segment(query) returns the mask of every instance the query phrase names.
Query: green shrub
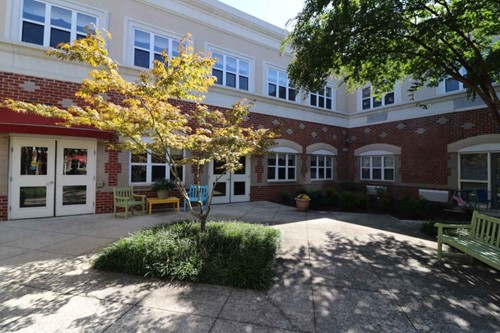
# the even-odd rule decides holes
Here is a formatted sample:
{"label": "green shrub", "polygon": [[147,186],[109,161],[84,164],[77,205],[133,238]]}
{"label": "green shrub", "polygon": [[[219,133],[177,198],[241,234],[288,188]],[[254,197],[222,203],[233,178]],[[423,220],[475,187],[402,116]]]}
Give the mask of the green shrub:
{"label": "green shrub", "polygon": [[385,213],[390,213],[396,211],[397,204],[397,200],[395,196],[390,193],[384,192],[380,194],[379,205],[379,211]]}
{"label": "green shrub", "polygon": [[351,211],[352,210],[362,210],[367,208],[369,198],[367,194],[362,192],[343,191],[338,194],[338,204],[340,209]]}
{"label": "green shrub", "polygon": [[351,182],[353,181],[346,181],[348,182],[343,182],[339,183],[339,186],[340,190],[349,192],[353,192],[366,193],[366,185],[361,183]]}
{"label": "green shrub", "polygon": [[268,288],[271,284],[273,273],[273,266],[279,242],[279,230],[260,225],[234,222],[207,222],[207,232],[202,234],[198,223],[185,221],[177,223],[144,230],[116,242],[102,250],[94,264],[93,268],[131,274],[190,281],[194,281],[245,288],[250,288],[259,290]]}
{"label": "green shrub", "polygon": [[330,205],[330,201],[326,191],[322,191],[318,190],[316,191],[312,191],[308,192],[309,197],[310,195],[311,201],[311,207],[314,208],[318,208],[325,207]]}
{"label": "green shrub", "polygon": [[409,196],[405,196],[399,203],[399,209],[400,213],[407,217],[414,218],[426,218],[428,214],[428,204],[427,200],[413,197]]}
{"label": "green shrub", "polygon": [[283,203],[287,203],[292,202],[293,197],[291,196],[289,192],[285,190],[281,190],[278,194],[279,198],[279,202]]}

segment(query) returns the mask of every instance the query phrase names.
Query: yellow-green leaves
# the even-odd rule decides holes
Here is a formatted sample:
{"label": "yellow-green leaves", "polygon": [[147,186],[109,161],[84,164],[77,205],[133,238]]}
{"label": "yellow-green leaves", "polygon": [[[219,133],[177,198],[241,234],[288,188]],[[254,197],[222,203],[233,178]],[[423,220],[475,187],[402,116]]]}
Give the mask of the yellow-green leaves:
{"label": "yellow-green leaves", "polygon": [[[108,56],[105,36],[97,28],[84,38],[52,50],[47,53],[62,60],[88,64],[92,68],[75,95],[80,106],[73,106],[67,109],[44,105],[8,100],[2,105],[18,112],[26,112],[46,117],[57,117],[66,126],[88,125],[104,131],[112,131],[121,137],[121,145],[125,149],[141,153],[148,152],[164,159],[172,166],[189,163],[195,166],[202,166],[213,160],[221,162],[227,171],[234,171],[240,167],[239,158],[246,155],[258,153],[270,145],[275,134],[265,128],[256,130],[249,126],[245,127],[243,119],[248,116],[250,103],[244,102],[235,104],[232,109],[214,110],[199,104],[208,90],[215,82],[212,71],[215,60],[200,54],[194,53],[187,37],[181,41],[178,56],[170,58],[163,52],[163,61],[154,61],[151,69],[141,72],[136,81],[129,81],[121,76],[118,64]],[[189,151],[186,158],[179,160],[174,159],[170,153],[173,149]],[[197,217],[205,221],[209,211],[205,212],[201,207]],[[195,167],[194,179],[200,179],[201,168]],[[181,195],[188,197],[185,189],[180,187]],[[175,183],[182,184],[178,176]],[[171,172],[176,175],[175,166]],[[193,102],[187,105],[184,101]]]}

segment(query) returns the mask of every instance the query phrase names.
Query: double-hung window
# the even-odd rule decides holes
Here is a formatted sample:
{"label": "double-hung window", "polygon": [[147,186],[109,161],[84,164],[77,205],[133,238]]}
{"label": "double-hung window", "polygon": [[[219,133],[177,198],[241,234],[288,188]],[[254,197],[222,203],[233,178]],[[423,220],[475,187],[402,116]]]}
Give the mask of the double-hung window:
{"label": "double-hung window", "polygon": [[[159,178],[164,178],[173,180],[175,178],[170,169],[169,164],[165,163],[165,159],[147,153],[139,154],[130,153],[130,176],[129,180],[131,185],[147,185],[152,183]],[[182,159],[183,155],[182,151],[173,151],[171,155],[173,159],[178,161]],[[181,180],[183,180],[184,174],[184,169],[182,165],[177,165],[176,171]]]}
{"label": "double-hung window", "polygon": [[282,153],[276,153],[270,152],[267,157],[267,176],[268,181],[292,181],[296,180],[296,164],[297,156],[296,154]]}
{"label": "double-hung window", "polygon": [[[445,79],[444,79],[442,83],[444,87],[444,92],[447,93],[452,92],[459,91],[464,89],[463,83],[460,82],[455,79],[449,77]],[[459,71],[461,75],[466,76],[467,72],[464,67],[461,67]]]}
{"label": "double-hung window", "polygon": [[250,64],[248,61],[231,56],[218,52],[213,52],[211,56],[217,59],[211,73],[216,77],[216,84],[243,90],[249,90],[249,78]]}
{"label": "double-hung window", "polygon": [[310,105],[329,110],[333,110],[333,91],[332,87],[328,86],[325,86],[322,91],[312,92],[310,94]]}
{"label": "double-hung window", "polygon": [[316,155],[311,155],[310,160],[310,166],[311,180],[329,180],[333,179],[333,162],[334,156]]}
{"label": "double-hung window", "polygon": [[61,43],[68,43],[76,39],[84,38],[87,33],[86,28],[90,29],[94,26],[97,26],[97,17],[83,12],[69,9],[40,1],[30,0],[24,0],[22,10],[22,24],[21,41],[38,45],[56,47]]}
{"label": "double-hung window", "polygon": [[163,61],[162,53],[164,52],[169,57],[175,57],[179,54],[178,50],[180,42],[171,38],[139,29],[135,28],[133,33],[134,37],[134,65],[139,67],[148,68],[152,67],[153,60]]}
{"label": "double-hung window", "polygon": [[296,90],[293,86],[289,80],[286,72],[270,68],[269,67],[267,76],[268,86],[268,96],[276,97],[282,99],[293,101],[295,101],[296,97]]}
{"label": "double-hung window", "polygon": [[361,180],[373,180],[390,181],[394,181],[394,155],[384,155],[382,156],[360,156],[361,166]]}
{"label": "double-hung window", "polygon": [[376,94],[371,87],[366,87],[361,90],[361,96],[362,110],[366,110],[380,107],[390,105],[395,103],[395,95],[394,91],[385,94],[379,97],[374,95]]}

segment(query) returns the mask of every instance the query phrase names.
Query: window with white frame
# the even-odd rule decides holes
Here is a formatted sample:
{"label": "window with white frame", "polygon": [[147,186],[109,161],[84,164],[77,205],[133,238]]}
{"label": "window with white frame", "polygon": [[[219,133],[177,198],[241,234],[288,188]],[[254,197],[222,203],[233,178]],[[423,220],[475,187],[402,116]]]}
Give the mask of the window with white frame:
{"label": "window with white frame", "polygon": [[310,105],[329,110],[333,110],[333,88],[329,86],[325,86],[323,90],[321,91],[315,92],[311,92],[309,95]]}
{"label": "window with white frame", "polygon": [[22,14],[21,41],[44,46],[56,47],[61,43],[68,43],[76,39],[84,38],[87,33],[86,28],[90,29],[94,26],[97,26],[97,17],[91,14],[66,8],[61,6],[45,2],[33,0],[23,0]]}
{"label": "window with white frame", "polygon": [[381,156],[361,156],[360,159],[361,168],[361,173],[360,178],[363,180],[371,180],[390,181],[394,181],[394,155],[383,155]]}
{"label": "window with white frame", "polygon": [[164,52],[169,57],[175,57],[179,54],[178,50],[180,43],[179,41],[165,36],[149,32],[138,28],[133,28],[133,39],[134,43],[133,46],[134,50],[133,61],[134,65],[139,67],[148,68],[152,67],[153,60],[163,61],[162,53]]}
{"label": "window with white frame", "polygon": [[[165,163],[165,159],[147,153],[139,154],[130,153],[130,174],[129,181],[131,185],[147,185],[152,183],[159,178],[164,178],[174,180],[175,178],[170,169],[169,164]],[[183,158],[183,152],[179,150],[180,151],[172,151],[171,155],[173,159],[178,161]],[[184,180],[184,167],[181,165],[177,165],[175,170],[181,180]]]}
{"label": "window with white frame", "polygon": [[310,170],[311,180],[332,180],[333,178],[334,156],[324,155],[312,154],[310,158]]}
{"label": "window with white frame", "polygon": [[280,153],[270,152],[267,157],[267,177],[268,181],[292,181],[296,180],[297,158],[297,154],[285,153]]}
{"label": "window with white frame", "polygon": [[296,90],[290,82],[288,76],[286,72],[270,68],[269,67],[267,76],[268,88],[268,96],[276,97],[282,99],[290,100],[291,101],[295,101],[296,97]]}
{"label": "window with white frame", "polygon": [[366,87],[361,90],[361,98],[362,110],[366,110],[380,107],[390,105],[395,103],[395,95],[394,91],[386,93],[381,96],[375,96],[376,92],[372,91],[372,87]]}
{"label": "window with white frame", "polygon": [[[444,79],[441,84],[443,87],[441,91],[441,92],[444,91],[444,93],[459,91],[464,89],[463,83],[462,83],[457,80],[450,77]],[[459,71],[461,75],[466,76],[467,72],[464,67],[461,67]]]}
{"label": "window with white frame", "polygon": [[241,59],[237,57],[227,55],[220,52],[212,52],[212,57],[217,59],[212,71],[213,76],[217,77],[216,84],[243,90],[249,90],[249,81],[250,65],[249,61]]}
{"label": "window with white frame", "polygon": [[480,189],[487,191],[488,189],[488,153],[468,153],[466,154],[460,154],[460,189],[463,191],[472,191]]}

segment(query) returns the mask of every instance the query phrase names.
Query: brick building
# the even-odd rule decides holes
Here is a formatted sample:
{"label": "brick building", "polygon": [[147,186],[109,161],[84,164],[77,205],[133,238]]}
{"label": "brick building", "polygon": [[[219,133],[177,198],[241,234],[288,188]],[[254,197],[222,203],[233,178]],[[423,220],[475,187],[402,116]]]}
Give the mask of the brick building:
{"label": "brick building", "polygon": [[[291,58],[290,54],[279,55],[279,47],[285,31],[214,0],[111,0],[106,2],[94,0],[5,0],[0,5],[0,55],[0,99],[11,98],[66,107],[75,103],[74,92],[89,69],[83,65],[64,63],[43,54],[47,47],[72,40],[84,34],[83,27],[91,23],[110,32],[114,36],[109,42],[110,55],[120,63],[122,72],[131,80],[150,65],[155,56],[163,50],[174,56],[180,39],[188,32],[192,34],[194,51],[210,52],[219,59],[212,72],[219,82],[208,92],[205,104],[225,109],[243,97],[256,100],[249,121],[256,126],[279,127],[282,134],[266,155],[245,157],[245,170],[225,176],[215,190],[214,203],[277,199],[281,191],[295,192],[296,188],[322,188],[346,180],[387,187],[389,191],[446,199],[450,190],[487,190],[491,199],[500,197],[500,126],[479,100],[470,102],[459,82],[447,80],[436,88],[424,88],[410,98],[407,92],[411,82],[402,82],[380,100],[373,99],[369,85],[352,94],[330,82],[322,92],[307,94],[296,90],[288,82],[286,68]],[[105,143],[114,138],[112,133],[99,132],[89,128],[60,128],[51,120],[0,109],[0,220],[108,212],[112,210],[112,187],[131,186],[147,192],[155,177],[169,177],[169,166],[156,163],[150,156],[136,156],[126,151],[109,151]],[[208,165],[202,180],[210,186],[215,178],[213,165]],[[183,175],[186,185],[192,181],[192,175],[184,168]],[[181,102],[184,108],[192,107],[189,103]]]}

